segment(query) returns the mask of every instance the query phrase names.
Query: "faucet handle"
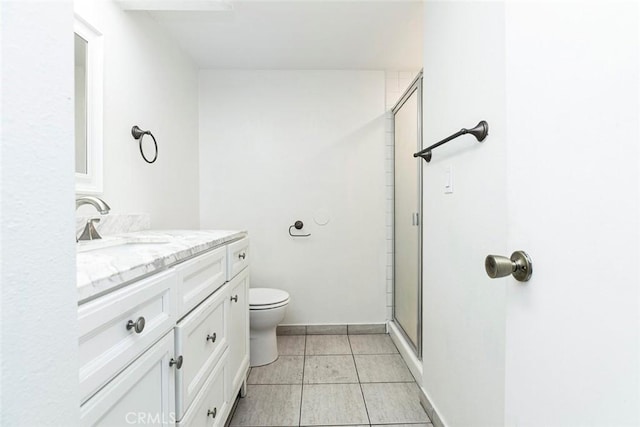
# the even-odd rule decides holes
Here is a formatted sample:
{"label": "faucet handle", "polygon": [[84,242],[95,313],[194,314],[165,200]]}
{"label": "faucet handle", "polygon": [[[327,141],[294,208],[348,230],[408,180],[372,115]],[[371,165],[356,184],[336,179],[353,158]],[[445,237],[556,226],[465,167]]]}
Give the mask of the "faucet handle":
{"label": "faucet handle", "polygon": [[102,239],[94,225],[94,223],[100,222],[100,218],[92,218],[88,220],[82,233],[77,239],[77,241],[95,240]]}

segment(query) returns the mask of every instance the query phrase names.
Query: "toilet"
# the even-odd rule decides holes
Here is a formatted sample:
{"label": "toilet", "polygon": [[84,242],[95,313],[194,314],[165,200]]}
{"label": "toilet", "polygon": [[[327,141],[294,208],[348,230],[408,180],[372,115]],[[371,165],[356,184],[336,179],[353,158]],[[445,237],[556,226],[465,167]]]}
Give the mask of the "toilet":
{"label": "toilet", "polygon": [[278,357],[278,353],[276,333],[276,329],[278,325],[284,318],[289,301],[289,294],[283,290],[267,288],[249,288],[249,295],[250,323],[250,365],[253,367],[265,365],[274,362]]}

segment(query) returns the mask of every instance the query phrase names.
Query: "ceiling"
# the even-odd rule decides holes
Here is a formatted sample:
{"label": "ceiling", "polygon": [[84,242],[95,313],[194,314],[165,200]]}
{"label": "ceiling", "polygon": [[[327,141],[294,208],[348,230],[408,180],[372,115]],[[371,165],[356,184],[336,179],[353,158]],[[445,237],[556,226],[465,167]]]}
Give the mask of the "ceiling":
{"label": "ceiling", "polygon": [[362,69],[385,70],[419,70],[422,66],[422,2],[399,0],[334,0],[260,1],[237,0],[225,2],[218,10],[180,11],[149,11],[152,17],[169,31],[186,52],[190,54],[200,68],[245,69]]}

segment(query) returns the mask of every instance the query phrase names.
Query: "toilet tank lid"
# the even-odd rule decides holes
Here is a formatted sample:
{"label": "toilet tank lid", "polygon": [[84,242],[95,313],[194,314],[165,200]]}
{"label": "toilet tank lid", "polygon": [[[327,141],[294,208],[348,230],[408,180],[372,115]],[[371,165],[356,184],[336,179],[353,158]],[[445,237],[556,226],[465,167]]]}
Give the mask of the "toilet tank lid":
{"label": "toilet tank lid", "polygon": [[285,291],[277,289],[265,288],[249,288],[249,306],[255,306],[270,305],[280,303],[289,299],[289,294]]}

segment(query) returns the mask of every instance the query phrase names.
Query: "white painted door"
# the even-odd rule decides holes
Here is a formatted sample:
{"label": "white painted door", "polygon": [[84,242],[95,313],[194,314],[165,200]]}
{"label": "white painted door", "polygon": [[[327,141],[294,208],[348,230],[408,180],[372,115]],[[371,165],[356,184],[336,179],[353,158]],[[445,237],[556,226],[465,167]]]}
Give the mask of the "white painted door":
{"label": "white painted door", "polygon": [[515,426],[639,425],[638,271],[638,6],[632,3],[613,5],[607,2],[589,2],[580,5],[531,2],[527,5],[514,2],[506,5],[507,110],[509,246],[506,255],[515,250],[526,250],[533,260],[533,278],[524,284],[509,277],[507,281],[505,425]]}

